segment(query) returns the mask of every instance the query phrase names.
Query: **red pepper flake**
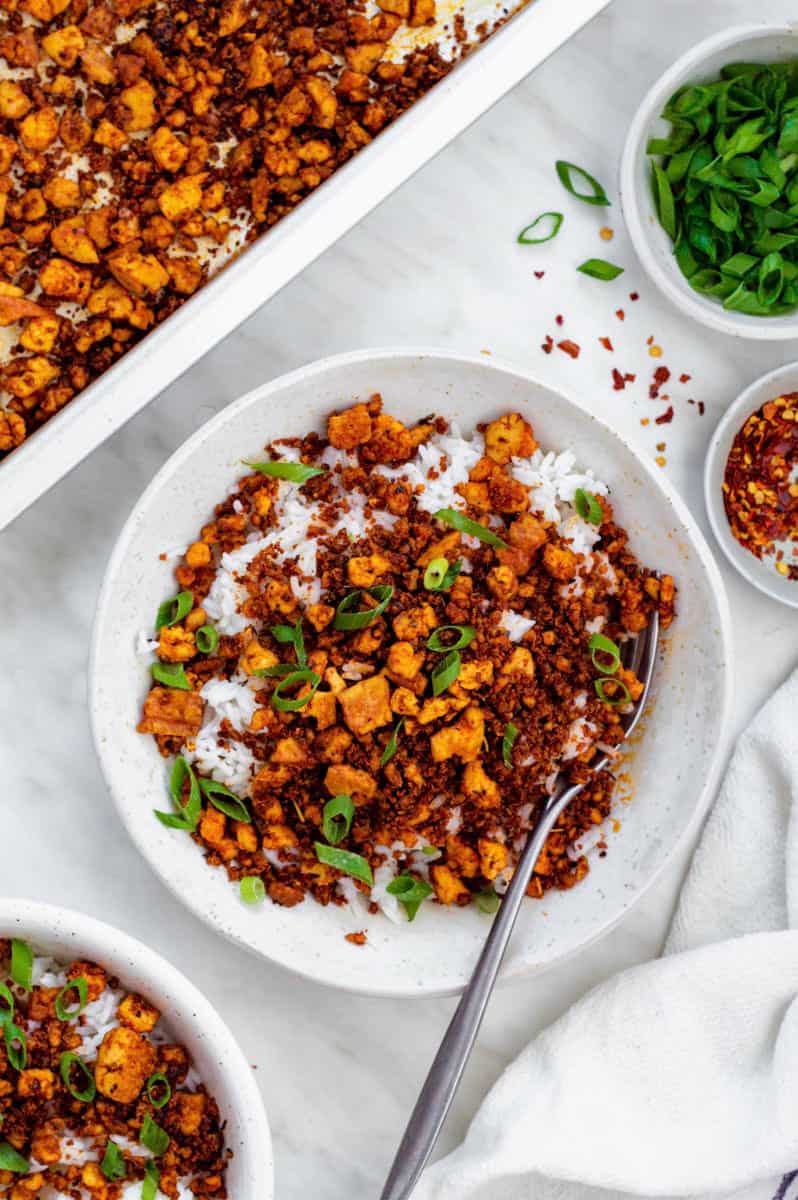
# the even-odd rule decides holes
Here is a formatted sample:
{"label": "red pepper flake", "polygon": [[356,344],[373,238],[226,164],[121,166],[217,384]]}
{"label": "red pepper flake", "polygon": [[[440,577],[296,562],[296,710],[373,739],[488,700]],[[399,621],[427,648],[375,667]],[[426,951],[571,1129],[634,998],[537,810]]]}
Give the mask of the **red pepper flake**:
{"label": "red pepper flake", "polygon": [[617,309],[615,315],[619,320],[624,321],[625,319],[625,313],[623,309]]}
{"label": "red pepper flake", "polygon": [[613,389],[617,391],[625,389],[626,383],[625,378],[617,368],[614,368],[612,372],[613,385]]}
{"label": "red pepper flake", "polygon": [[639,295],[636,291],[629,294],[629,299],[633,302],[639,301]]}
{"label": "red pepper flake", "polygon": [[578,358],[580,353],[580,346],[571,340],[567,339],[557,343],[557,347],[574,359]]}
{"label": "red pepper flake", "polygon": [[545,271],[541,270],[537,270],[533,272],[536,279],[541,279],[545,276]]}
{"label": "red pepper flake", "polygon": [[366,933],[365,929],[360,931],[352,932],[345,935],[345,939],[350,943],[358,946],[362,946],[366,944]]}
{"label": "red pepper flake", "polygon": [[541,348],[545,353],[549,354],[552,352],[554,345],[553,338],[547,334],[544,342],[541,346]]}
{"label": "red pepper flake", "polygon": [[691,380],[691,375],[684,373],[679,376],[679,381],[681,384],[685,384]]}
{"label": "red pepper flake", "polygon": [[612,352],[613,350],[613,346],[610,337],[599,337],[599,342],[607,351]]}
{"label": "red pepper flake", "polygon": [[625,373],[624,377],[625,381],[631,383],[636,381],[636,373]]}
{"label": "red pepper flake", "polygon": [[703,416],[705,411],[705,405],[703,401],[698,401],[698,407],[699,415]]}
{"label": "red pepper flake", "polygon": [[646,417],[645,418],[641,418],[640,421],[641,426],[646,426],[650,424],[650,419]]}
{"label": "red pepper flake", "polygon": [[558,326],[562,326],[564,322],[564,317],[559,313],[555,318],[556,323]]}
{"label": "red pepper flake", "polygon": [[653,344],[654,340],[653,334],[646,339],[646,343],[649,347]]}
{"label": "red pepper flake", "polygon": [[665,412],[655,418],[655,423],[659,425],[668,424],[673,420],[674,414],[674,410],[672,405],[670,405]]}
{"label": "red pepper flake", "polygon": [[656,400],[659,396],[660,390],[670,378],[670,372],[668,368],[664,366],[660,366],[654,371],[652,384],[649,389],[649,397]]}

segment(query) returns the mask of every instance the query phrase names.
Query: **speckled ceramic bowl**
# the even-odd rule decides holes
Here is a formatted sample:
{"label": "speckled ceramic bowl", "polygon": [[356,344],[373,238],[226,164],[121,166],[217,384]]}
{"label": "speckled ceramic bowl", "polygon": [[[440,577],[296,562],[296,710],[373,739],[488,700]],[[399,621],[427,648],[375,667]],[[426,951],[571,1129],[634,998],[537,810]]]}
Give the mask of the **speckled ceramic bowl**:
{"label": "speckled ceramic bowl", "polygon": [[[213,418],[175,453],[137,503],[112,555],[99,602],[92,651],[90,702],[96,746],[109,787],[128,831],[149,862],[182,901],[212,927],[254,951],[318,981],[359,991],[404,996],[454,992],[465,983],[487,932],[487,918],[475,911],[428,905],[413,924],[394,925],[382,914],[367,919],[347,907],[321,907],[310,900],[294,908],[244,906],[223,871],[209,868],[191,839],[160,826],[151,813],[166,796],[166,767],[153,742],[135,731],[148,681],[146,666],[133,654],[137,632],[150,628],[157,604],[175,589],[171,565],[158,558],[161,552],[187,544],[241,475],[241,459],[257,453],[268,439],[324,428],[327,412],[381,391],[388,410],[411,422],[434,410],[469,428],[513,408],[529,417],[543,446],[571,450],[611,486],[617,516],[643,560],[675,575],[679,588],[679,616],[665,642],[653,709],[627,765],[634,799],[620,812],[621,829],[609,835],[610,850],[577,888],[526,904],[505,962],[505,978],[561,961],[614,925],[645,890],[698,819],[715,782],[729,699],[729,618],[721,578],[698,528],[662,473],[647,464],[611,430],[577,404],[512,368],[446,354],[391,350],[354,353],[318,362],[253,391]],[[368,925],[367,946],[352,946],[344,934]]]}
{"label": "speckled ceramic bowl", "polygon": [[164,1022],[176,1039],[188,1049],[199,1074],[218,1103],[224,1120],[227,1145],[234,1152],[228,1168],[228,1194],[238,1200],[271,1200],[274,1195],[270,1133],[263,1104],[251,1070],[238,1045],[217,1012],[190,981],[150,948],[111,926],[76,911],[14,898],[0,898],[0,937],[22,937],[38,949],[64,962],[80,956],[97,962],[119,978],[123,986],[141,993],[162,1012]]}

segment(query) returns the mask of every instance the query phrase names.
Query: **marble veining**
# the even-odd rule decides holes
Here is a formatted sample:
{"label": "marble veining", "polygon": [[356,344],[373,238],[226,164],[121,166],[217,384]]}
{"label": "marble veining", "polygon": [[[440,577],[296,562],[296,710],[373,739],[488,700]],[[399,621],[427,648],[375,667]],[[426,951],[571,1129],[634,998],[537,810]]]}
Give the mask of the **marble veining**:
{"label": "marble veining", "polygon": [[[644,279],[622,231],[615,181],[626,126],[647,85],[690,44],[733,23],[750,21],[750,7],[741,0],[616,0],[608,10],[86,461],[0,536],[0,660],[3,863],[0,891],[75,906],[117,923],[167,956],[207,993],[237,1035],[255,1071],[268,1106],[275,1145],[278,1196],[283,1200],[376,1195],[415,1094],[454,1004],[450,999],[404,1003],[363,999],[305,983],[220,941],[186,913],[157,881],[129,843],[107,798],[91,745],[85,699],[88,642],[96,597],[112,544],[134,500],[169,454],[205,419],[255,384],[317,357],[357,347],[413,344],[492,353],[534,370],[545,381],[578,394],[648,455],[665,441],[666,470],[706,531],[700,485],[703,456],[714,424],[737,391],[766,369],[798,357],[796,346],[737,342],[685,324]],[[455,1145],[489,1085],[530,1036],[606,975],[658,953],[685,863],[684,854],[619,928],[564,967],[497,992],[439,1150]],[[798,658],[796,613],[767,600],[719,562],[730,594],[737,646],[735,730],[739,730]],[[552,168],[558,156],[583,164],[603,181],[615,203],[604,212],[578,205],[561,190]],[[648,399],[650,335],[663,347],[662,363],[692,379],[669,387],[677,415],[670,426],[640,425],[664,409]],[[567,218],[558,240],[536,250],[515,245],[518,230],[545,209],[560,209]],[[609,286],[578,276],[573,267],[592,254],[627,265],[626,275]],[[544,335],[573,338],[584,348],[578,360],[539,350]],[[789,0],[766,0],[756,11],[762,20],[794,17]],[[625,391],[612,391],[612,365],[639,376]],[[597,237],[603,222],[616,231],[610,244]],[[597,341],[610,335],[617,352],[612,358]],[[687,396],[707,405],[702,418]]]}

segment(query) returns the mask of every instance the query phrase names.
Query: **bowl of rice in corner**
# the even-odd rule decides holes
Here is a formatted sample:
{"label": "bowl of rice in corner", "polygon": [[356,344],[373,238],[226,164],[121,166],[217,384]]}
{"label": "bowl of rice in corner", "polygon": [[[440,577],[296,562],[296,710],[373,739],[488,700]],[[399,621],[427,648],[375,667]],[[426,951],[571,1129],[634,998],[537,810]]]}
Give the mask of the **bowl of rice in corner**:
{"label": "bowl of rice in corner", "polygon": [[[213,418],[176,452],[137,502],[109,562],[93,635],[90,703],[96,748],[115,804],[135,845],[181,901],[219,933],[307,978],[363,993],[406,996],[454,993],[467,982],[534,811],[562,769],[590,784],[540,862],[502,971],[506,979],[562,962],[619,922],[698,823],[718,775],[729,696],[729,617],[721,578],[699,529],[667,480],[594,415],[517,368],[441,352],[378,350],[351,353],[315,363],[256,389]],[[658,605],[664,630],[651,707],[632,746],[622,746],[621,715],[634,701],[638,683],[621,660]],[[607,743],[615,749],[614,775],[590,776],[589,758]]]}
{"label": "bowl of rice in corner", "polygon": [[[3,1181],[29,1187],[31,1194],[106,1194],[124,1200],[158,1197],[271,1200],[273,1187],[270,1133],[262,1101],[251,1070],[227,1026],[197,988],[163,958],[123,932],[79,912],[16,898],[0,898],[0,1001],[6,1033],[7,1073],[16,1076],[14,1092],[0,1100],[0,1165]],[[45,1023],[49,1034],[44,1044],[38,1032]]]}

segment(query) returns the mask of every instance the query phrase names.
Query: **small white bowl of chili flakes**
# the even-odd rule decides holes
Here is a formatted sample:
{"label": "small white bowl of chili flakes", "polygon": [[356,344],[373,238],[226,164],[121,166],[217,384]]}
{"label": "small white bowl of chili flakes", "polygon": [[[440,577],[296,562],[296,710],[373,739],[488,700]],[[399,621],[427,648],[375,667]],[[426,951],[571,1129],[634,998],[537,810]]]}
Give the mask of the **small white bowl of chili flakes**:
{"label": "small white bowl of chili flakes", "polygon": [[704,484],[707,512],[715,535],[726,556],[747,581],[772,598],[798,608],[798,362],[777,368],[749,385],[727,411],[714,433],[706,460]]}

